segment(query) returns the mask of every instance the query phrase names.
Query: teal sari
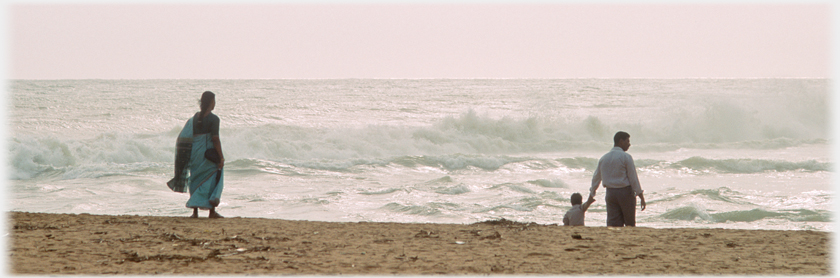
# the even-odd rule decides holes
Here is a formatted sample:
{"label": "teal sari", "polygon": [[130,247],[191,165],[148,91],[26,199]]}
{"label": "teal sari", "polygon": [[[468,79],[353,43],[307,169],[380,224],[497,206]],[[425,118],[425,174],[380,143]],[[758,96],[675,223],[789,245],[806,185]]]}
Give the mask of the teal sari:
{"label": "teal sari", "polygon": [[190,197],[185,206],[189,208],[195,208],[208,209],[217,207],[220,201],[220,197],[223,189],[223,173],[222,169],[218,169],[216,164],[205,158],[204,154],[207,149],[213,148],[213,144],[211,140],[211,134],[207,133],[197,135],[193,134],[193,122],[194,118],[190,118],[187,122],[179,135],[176,145],[175,178],[166,183],[173,191],[184,193],[189,189]]}

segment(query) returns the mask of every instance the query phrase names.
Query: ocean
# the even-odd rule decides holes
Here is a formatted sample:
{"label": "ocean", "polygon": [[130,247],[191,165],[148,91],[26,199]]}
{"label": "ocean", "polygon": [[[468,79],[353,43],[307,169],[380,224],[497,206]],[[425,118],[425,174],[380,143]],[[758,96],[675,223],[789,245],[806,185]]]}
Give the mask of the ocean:
{"label": "ocean", "polygon": [[[647,202],[647,210],[637,212],[637,226],[659,228],[710,228],[832,231],[832,173],[828,79],[465,79],[217,80],[9,80],[7,208],[11,211],[188,217],[192,211],[184,206],[189,195],[170,191],[164,183],[173,177],[175,139],[188,118],[198,111],[199,95],[207,89],[217,94],[214,113],[221,118],[220,136],[226,160],[224,192],[218,210],[223,216],[347,222],[470,223],[498,219],[560,225],[575,191],[586,197],[598,158],[611,149],[613,133],[621,130],[631,134],[631,149]],[[605,226],[605,189],[601,188],[585,218],[587,226]]]}

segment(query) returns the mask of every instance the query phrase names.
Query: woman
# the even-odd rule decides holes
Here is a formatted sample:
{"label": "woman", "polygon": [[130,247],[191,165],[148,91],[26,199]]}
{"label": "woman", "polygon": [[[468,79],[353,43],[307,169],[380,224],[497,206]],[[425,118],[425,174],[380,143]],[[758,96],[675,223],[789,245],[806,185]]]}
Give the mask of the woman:
{"label": "woman", "polygon": [[175,168],[175,177],[167,183],[170,188],[177,192],[186,192],[185,185],[189,185],[190,198],[185,206],[194,209],[191,218],[198,218],[198,208],[210,210],[209,218],[224,218],[214,210],[219,205],[221,193],[223,189],[223,174],[224,158],[219,137],[219,118],[211,112],[215,106],[215,96],[211,91],[206,91],[201,96],[200,105],[201,111],[196,113],[194,117],[188,120],[177,141],[177,148]]}

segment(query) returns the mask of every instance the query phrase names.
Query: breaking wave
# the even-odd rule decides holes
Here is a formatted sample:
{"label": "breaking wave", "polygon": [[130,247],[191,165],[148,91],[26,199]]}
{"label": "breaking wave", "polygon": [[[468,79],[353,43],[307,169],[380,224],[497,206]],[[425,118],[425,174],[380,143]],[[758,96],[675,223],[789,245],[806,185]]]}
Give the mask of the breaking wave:
{"label": "breaking wave", "polygon": [[725,173],[757,173],[771,171],[783,172],[786,171],[798,171],[798,170],[811,172],[820,171],[831,171],[831,163],[818,162],[814,160],[800,162],[796,162],[773,160],[751,159],[710,159],[699,157],[692,157],[670,165],[675,168],[686,168],[701,171],[711,170],[716,172]]}
{"label": "breaking wave", "polygon": [[[224,130],[222,134],[227,160],[261,160],[282,162],[297,167],[335,171],[345,171],[359,165],[383,165],[394,164],[410,167],[426,166],[450,170],[456,170],[474,167],[489,171],[497,170],[505,165],[534,159],[526,156],[533,153],[604,150],[610,147],[611,137],[604,131],[616,129],[593,116],[578,122],[534,116],[523,119],[508,118],[494,119],[471,110],[456,117],[444,117],[435,124],[421,127],[380,125],[355,128],[326,128],[273,125],[254,127],[234,127]],[[171,164],[174,157],[174,141],[180,128],[175,127],[161,134],[134,134],[106,133],[87,139],[25,136],[13,137],[10,141],[11,179],[30,179],[46,172],[68,172],[77,167],[111,167],[118,164],[128,168],[144,168],[151,164]],[[712,136],[716,131],[708,130],[713,134],[690,139],[663,134],[655,136],[659,127],[635,127],[648,131],[634,131],[634,150],[674,150],[682,148],[777,148],[809,144],[826,144],[822,132],[805,132],[811,136],[799,137],[796,132],[773,132],[752,136]],[[817,161],[786,161],[735,159],[716,160],[699,157],[691,158],[670,164],[671,167],[726,173],[758,173],[768,171],[830,171],[831,164]],[[578,168],[593,171],[598,159],[585,156],[539,161],[542,167],[556,167],[557,163],[569,168]],[[638,167],[654,166],[662,162],[651,160],[637,160]],[[76,174],[64,178],[82,177],[87,170],[81,170]],[[707,116],[714,123],[719,122],[719,116]],[[147,166],[132,166],[140,163]]]}
{"label": "breaking wave", "polygon": [[756,209],[715,213],[709,214],[702,209],[695,206],[686,206],[670,210],[660,215],[659,217],[672,220],[684,220],[688,221],[701,220],[717,223],[728,222],[751,222],[766,219],[783,219],[796,222],[831,222],[831,213],[827,211],[814,211],[805,209],[795,210],[786,210],[775,212],[756,208]]}

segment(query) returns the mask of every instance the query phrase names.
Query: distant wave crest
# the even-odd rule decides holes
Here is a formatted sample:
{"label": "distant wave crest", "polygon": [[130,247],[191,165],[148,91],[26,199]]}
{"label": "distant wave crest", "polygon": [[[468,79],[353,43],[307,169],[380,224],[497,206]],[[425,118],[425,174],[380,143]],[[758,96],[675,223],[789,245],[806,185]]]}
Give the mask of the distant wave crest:
{"label": "distant wave crest", "polygon": [[670,210],[658,217],[674,220],[695,220],[699,219],[716,223],[730,222],[751,222],[766,219],[784,219],[797,222],[831,222],[830,212],[824,211],[814,211],[805,209],[797,210],[785,210],[777,212],[769,211],[761,209],[756,209],[715,213],[710,214],[695,206],[685,206]]}
{"label": "distant wave crest", "polygon": [[831,163],[818,162],[814,160],[800,162],[796,162],[773,160],[751,159],[710,159],[699,157],[692,157],[669,165],[674,168],[686,168],[699,171],[710,170],[723,173],[757,173],[769,171],[775,171],[779,172],[800,170],[809,172],[822,171],[831,171]]}

